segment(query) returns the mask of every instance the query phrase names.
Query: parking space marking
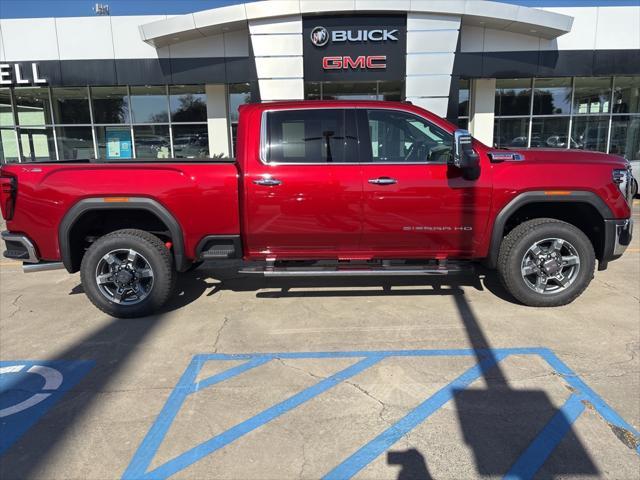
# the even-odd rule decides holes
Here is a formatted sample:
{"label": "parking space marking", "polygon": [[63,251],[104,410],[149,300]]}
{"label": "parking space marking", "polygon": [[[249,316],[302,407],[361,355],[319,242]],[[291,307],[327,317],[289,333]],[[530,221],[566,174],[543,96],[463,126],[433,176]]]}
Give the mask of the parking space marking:
{"label": "parking space marking", "polygon": [[[459,393],[510,355],[538,355],[573,389],[571,395],[532,442],[512,465],[505,478],[530,479],[540,469],[588,404],[611,426],[622,429],[632,436],[636,453],[640,456],[640,433],[611,408],[550,350],[545,348],[525,347],[525,348],[424,350],[325,352],[297,352],[242,354],[201,354],[194,357],[136,452],[123,475],[123,479],[135,479],[166,478],[179,472],[207,456],[284,414],[298,407],[351,377],[363,372],[383,359],[393,357],[478,357],[480,361],[420,404],[393,425],[356,450],[338,465],[329,471],[324,478],[329,480],[351,478],[453,398]],[[188,396],[277,359],[339,359],[351,358],[359,360],[345,369],[303,390],[169,460],[151,471],[147,471],[178,412]],[[198,382],[194,381],[207,361],[233,361],[246,360],[246,362]]]}
{"label": "parking space marking", "polygon": [[70,389],[80,381],[93,365],[92,361],[21,361],[0,361],[0,429],[3,433],[0,437],[0,456],[7,450],[32,426]]}

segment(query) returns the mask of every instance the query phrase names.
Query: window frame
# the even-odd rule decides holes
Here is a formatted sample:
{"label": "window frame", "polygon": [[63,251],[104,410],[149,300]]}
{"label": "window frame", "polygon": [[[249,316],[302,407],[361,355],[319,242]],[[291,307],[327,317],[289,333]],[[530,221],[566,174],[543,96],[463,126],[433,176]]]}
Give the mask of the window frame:
{"label": "window frame", "polygon": [[[358,109],[353,107],[339,106],[313,106],[309,107],[283,108],[266,109],[262,111],[261,116],[259,158],[261,163],[267,166],[312,166],[357,165],[363,163],[361,160],[361,143],[359,133],[357,114]],[[354,112],[355,117],[355,131],[357,155],[357,161],[349,162],[293,162],[271,161],[267,161],[267,151],[270,146],[268,139],[268,114],[274,112],[305,111],[310,111],[313,110],[343,110],[346,124],[346,116],[349,111]],[[347,128],[345,124],[345,132]]]}
{"label": "window frame", "polygon": [[381,108],[372,107],[374,108],[363,107],[358,109],[357,119],[358,129],[358,136],[360,147],[360,159],[364,158],[368,160],[359,162],[362,164],[371,165],[443,165],[447,166],[448,162],[439,161],[401,162],[373,162],[372,144],[369,130],[368,111],[387,111],[400,112],[408,116],[413,117],[422,122],[427,124],[437,130],[443,132],[446,136],[451,138],[452,152],[454,143],[454,135],[428,119],[421,116],[413,112],[401,109]]}

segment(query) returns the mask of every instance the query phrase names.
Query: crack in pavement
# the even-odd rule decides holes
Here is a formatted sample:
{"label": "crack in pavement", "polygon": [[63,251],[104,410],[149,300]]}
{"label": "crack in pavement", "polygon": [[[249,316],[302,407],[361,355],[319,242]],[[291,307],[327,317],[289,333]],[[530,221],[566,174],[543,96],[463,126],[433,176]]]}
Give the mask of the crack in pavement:
{"label": "crack in pavement", "polygon": [[19,301],[23,296],[24,295],[20,294],[12,301],[10,305],[16,308],[15,309],[15,310],[8,315],[6,319],[11,318],[21,311],[21,307],[18,303]]}
{"label": "crack in pavement", "polygon": [[229,320],[229,318],[225,315],[223,319],[222,325],[219,327],[217,331],[215,340],[213,344],[213,352],[217,354],[218,348],[218,344],[220,340],[222,332],[226,326]]}

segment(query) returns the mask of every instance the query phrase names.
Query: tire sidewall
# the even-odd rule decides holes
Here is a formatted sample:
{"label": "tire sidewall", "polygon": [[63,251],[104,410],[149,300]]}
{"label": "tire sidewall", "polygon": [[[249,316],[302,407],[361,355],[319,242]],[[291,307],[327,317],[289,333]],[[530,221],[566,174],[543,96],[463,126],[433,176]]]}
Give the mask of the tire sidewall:
{"label": "tire sidewall", "polygon": [[[567,223],[555,222],[541,225],[524,235],[513,248],[508,263],[508,273],[511,277],[511,285],[512,293],[519,300],[526,304],[532,304],[542,306],[551,306],[562,305],[570,302],[574,299],[585,289],[592,279],[595,265],[595,257],[592,244],[582,231]],[[557,293],[549,294],[541,294],[534,291],[527,285],[521,274],[521,263],[527,250],[535,243],[548,238],[560,238],[570,243],[576,249],[580,262],[580,268],[576,278],[569,287]]]}
{"label": "tire sidewall", "polygon": [[[171,288],[172,282],[172,273],[166,261],[154,247],[145,240],[133,235],[119,235],[99,238],[85,254],[82,261],[81,270],[82,285],[88,297],[98,308],[112,316],[126,318],[146,315],[155,311],[163,305],[167,296],[167,290]],[[142,255],[147,261],[154,274],[154,280],[151,292],[146,298],[139,303],[132,305],[119,304],[110,300],[100,291],[95,277],[97,266],[104,255],[111,251],[120,249],[133,249]]]}

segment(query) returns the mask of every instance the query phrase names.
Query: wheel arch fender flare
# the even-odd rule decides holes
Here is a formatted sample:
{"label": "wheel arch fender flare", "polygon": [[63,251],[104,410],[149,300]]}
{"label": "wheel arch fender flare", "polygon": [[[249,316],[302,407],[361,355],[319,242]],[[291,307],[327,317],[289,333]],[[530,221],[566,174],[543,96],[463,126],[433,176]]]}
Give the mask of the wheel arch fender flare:
{"label": "wheel arch fender flare", "polygon": [[185,256],[184,238],[181,227],[173,215],[162,205],[154,199],[143,197],[127,197],[126,201],[119,202],[111,201],[105,201],[105,197],[97,197],[95,198],[84,198],[73,205],[67,212],[60,223],[58,231],[58,239],[61,259],[68,272],[73,273],[77,270],[73,267],[70,237],[71,230],[81,216],[88,212],[98,210],[113,210],[128,209],[143,210],[153,214],[166,225],[171,235],[173,247],[173,256],[177,271],[184,271],[188,266],[188,262]]}
{"label": "wheel arch fender flare", "polygon": [[520,208],[528,204],[535,203],[581,203],[590,205],[596,209],[603,219],[613,218],[612,212],[602,198],[595,193],[590,191],[572,191],[564,195],[550,195],[544,191],[528,191],[518,195],[505,205],[496,216],[491,233],[489,253],[486,264],[490,268],[496,268],[500,246],[503,236],[502,234],[509,218]]}

